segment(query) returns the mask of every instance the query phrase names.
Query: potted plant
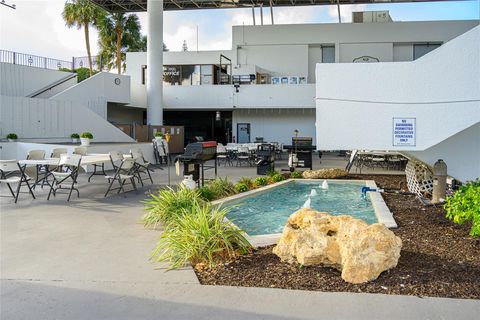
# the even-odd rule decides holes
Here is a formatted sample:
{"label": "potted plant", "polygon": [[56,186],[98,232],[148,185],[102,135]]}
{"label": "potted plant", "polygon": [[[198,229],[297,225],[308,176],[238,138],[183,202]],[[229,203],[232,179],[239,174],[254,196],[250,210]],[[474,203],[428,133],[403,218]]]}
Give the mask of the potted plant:
{"label": "potted plant", "polygon": [[89,146],[90,144],[90,140],[94,138],[93,137],[92,133],[88,132],[83,132],[80,136],[81,145],[84,146]]}
{"label": "potted plant", "polygon": [[73,133],[70,135],[70,139],[71,138],[73,143],[78,143],[78,141],[80,137],[81,136],[77,133]]}
{"label": "potted plant", "polygon": [[164,134],[162,132],[158,131],[156,131],[154,135],[156,140],[158,141],[159,140],[163,140],[164,138]]}
{"label": "potted plant", "polygon": [[9,142],[15,142],[18,138],[17,134],[13,133],[8,133],[10,134],[7,134],[6,138],[7,138]]}

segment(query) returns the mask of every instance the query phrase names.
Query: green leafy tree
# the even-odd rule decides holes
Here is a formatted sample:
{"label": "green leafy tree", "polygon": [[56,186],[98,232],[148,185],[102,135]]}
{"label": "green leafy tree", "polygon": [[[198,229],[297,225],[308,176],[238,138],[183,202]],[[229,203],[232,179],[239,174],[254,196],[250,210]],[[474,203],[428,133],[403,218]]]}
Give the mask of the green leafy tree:
{"label": "green leafy tree", "polygon": [[69,28],[74,27],[78,29],[84,28],[85,40],[88,59],[90,74],[90,76],[93,72],[92,65],[92,60],[89,37],[89,26],[96,24],[97,20],[100,16],[104,15],[104,10],[101,9],[88,0],[68,0],[65,4],[64,9],[62,13],[63,18]]}
{"label": "green leafy tree", "polygon": [[[121,74],[122,68],[122,61],[125,62],[125,52],[130,51],[143,46],[143,38],[140,32],[141,26],[137,14],[113,13],[109,13],[100,17],[98,20],[97,26],[99,30],[99,45],[101,49],[100,54],[103,61],[106,62],[109,69],[116,68],[119,74]],[[146,38],[145,40],[145,47],[146,45]],[[123,62],[123,69],[125,66]]]}

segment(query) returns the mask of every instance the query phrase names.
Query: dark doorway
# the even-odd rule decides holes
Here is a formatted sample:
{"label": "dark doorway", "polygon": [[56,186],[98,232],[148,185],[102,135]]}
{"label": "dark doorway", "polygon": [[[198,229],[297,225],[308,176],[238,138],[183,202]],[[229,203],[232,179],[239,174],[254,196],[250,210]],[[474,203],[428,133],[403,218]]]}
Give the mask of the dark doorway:
{"label": "dark doorway", "polygon": [[206,140],[214,140],[220,143],[224,144],[231,142],[232,134],[232,111],[164,111],[164,121],[165,125],[180,125],[185,127],[185,143],[189,143],[195,141],[195,137],[199,136]]}

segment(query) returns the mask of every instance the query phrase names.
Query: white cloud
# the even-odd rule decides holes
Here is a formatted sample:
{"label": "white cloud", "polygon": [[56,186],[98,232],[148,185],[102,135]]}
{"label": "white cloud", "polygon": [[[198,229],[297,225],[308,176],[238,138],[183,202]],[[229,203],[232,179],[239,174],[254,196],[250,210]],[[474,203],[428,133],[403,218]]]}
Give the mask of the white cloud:
{"label": "white cloud", "polygon": [[[70,60],[72,56],[85,56],[86,54],[84,35],[83,29],[79,30],[75,28],[70,29],[66,27],[61,15],[63,9],[64,1],[50,1],[40,0],[36,1],[16,0],[15,2],[17,9],[13,10],[2,6],[0,9],[0,47],[7,50],[28,53],[66,60]],[[95,30],[91,30],[90,41],[93,53],[97,51],[96,41],[97,37]]]}

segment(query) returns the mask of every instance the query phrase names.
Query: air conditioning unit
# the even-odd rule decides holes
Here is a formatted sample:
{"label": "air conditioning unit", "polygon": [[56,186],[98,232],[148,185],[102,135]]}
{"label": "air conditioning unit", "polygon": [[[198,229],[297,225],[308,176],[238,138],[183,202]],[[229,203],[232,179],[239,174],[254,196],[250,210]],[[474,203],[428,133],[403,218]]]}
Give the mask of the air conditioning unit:
{"label": "air conditioning unit", "polygon": [[352,22],[355,23],[379,23],[392,22],[392,20],[389,14],[389,11],[366,11],[364,12],[352,12]]}

